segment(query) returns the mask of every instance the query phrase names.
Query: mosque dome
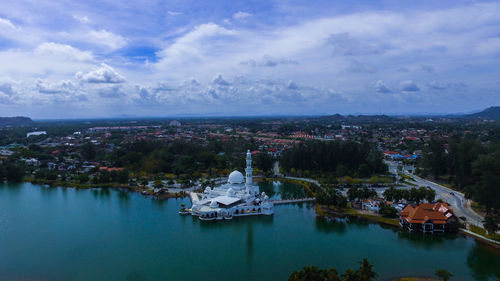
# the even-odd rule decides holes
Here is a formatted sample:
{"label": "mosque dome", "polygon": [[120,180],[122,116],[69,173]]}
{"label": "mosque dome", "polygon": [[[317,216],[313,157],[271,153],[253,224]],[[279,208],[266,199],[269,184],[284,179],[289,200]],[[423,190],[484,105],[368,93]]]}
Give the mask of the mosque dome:
{"label": "mosque dome", "polygon": [[228,178],[228,182],[231,184],[240,184],[244,183],[244,177],[242,173],[238,171],[235,171],[231,172]]}
{"label": "mosque dome", "polygon": [[226,193],[227,196],[233,196],[234,194],[234,190],[231,188],[229,188]]}
{"label": "mosque dome", "polygon": [[210,193],[211,192],[211,188],[208,186],[207,186],[204,191],[206,193]]}

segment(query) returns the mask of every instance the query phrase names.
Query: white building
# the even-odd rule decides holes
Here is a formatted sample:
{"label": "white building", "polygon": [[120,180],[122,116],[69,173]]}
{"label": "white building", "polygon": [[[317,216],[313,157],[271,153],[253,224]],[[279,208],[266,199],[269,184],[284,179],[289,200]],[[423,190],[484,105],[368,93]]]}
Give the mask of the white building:
{"label": "white building", "polygon": [[230,173],[227,183],[213,188],[207,187],[203,193],[191,193],[192,207],[180,212],[197,216],[202,220],[215,220],[232,219],[233,217],[255,215],[272,215],[274,212],[274,207],[268,196],[263,192],[259,195],[259,186],[252,183],[252,174],[253,170],[251,166],[251,154],[248,150],[246,157],[247,168],[245,170],[246,173],[245,178],[242,173],[238,171],[234,171]]}
{"label": "white building", "polygon": [[34,131],[32,132],[28,132],[26,137],[29,138],[31,136],[36,136],[45,135],[47,134],[46,131]]}

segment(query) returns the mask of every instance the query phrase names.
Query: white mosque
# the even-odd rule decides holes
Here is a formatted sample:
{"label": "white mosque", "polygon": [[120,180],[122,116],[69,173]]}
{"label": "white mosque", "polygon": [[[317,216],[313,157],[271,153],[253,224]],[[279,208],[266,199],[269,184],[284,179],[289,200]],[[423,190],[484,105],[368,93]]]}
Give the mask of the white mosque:
{"label": "white mosque", "polygon": [[208,186],[203,193],[191,193],[192,205],[190,209],[186,209],[179,213],[190,214],[194,216],[198,216],[200,220],[228,220],[239,216],[262,215],[273,215],[274,211],[274,207],[268,196],[263,192],[259,195],[259,187],[252,183],[252,174],[253,170],[251,166],[252,161],[250,151],[248,151],[246,157],[246,162],[247,166],[245,170],[246,176],[244,177],[242,173],[238,171],[234,171],[230,173],[227,183],[212,189]]}

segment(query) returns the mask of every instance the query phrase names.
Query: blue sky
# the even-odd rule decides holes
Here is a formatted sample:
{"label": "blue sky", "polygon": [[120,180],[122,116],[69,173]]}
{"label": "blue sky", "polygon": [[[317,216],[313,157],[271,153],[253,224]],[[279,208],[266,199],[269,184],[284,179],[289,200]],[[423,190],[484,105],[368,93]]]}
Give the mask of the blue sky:
{"label": "blue sky", "polygon": [[40,1],[3,0],[0,16],[0,116],[24,115],[36,118],[69,118],[137,116],[208,115],[358,114],[392,114],[468,112],[499,104],[500,97],[500,3],[493,1],[183,1],[120,1],[116,0],[86,1]]}

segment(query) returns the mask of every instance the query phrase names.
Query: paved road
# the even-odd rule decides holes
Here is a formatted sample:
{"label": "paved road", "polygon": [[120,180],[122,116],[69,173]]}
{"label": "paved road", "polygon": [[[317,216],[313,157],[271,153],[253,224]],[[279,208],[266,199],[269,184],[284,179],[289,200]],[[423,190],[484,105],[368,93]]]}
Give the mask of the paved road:
{"label": "paved road", "polygon": [[[436,197],[442,199],[448,203],[453,208],[454,212],[457,217],[465,217],[467,220],[467,222],[474,224],[478,226],[482,226],[483,217],[474,212],[470,206],[470,200],[467,200],[462,193],[458,192],[436,183],[419,177],[415,175],[411,174],[406,171],[402,171],[407,175],[413,179],[418,186],[428,186],[436,191]],[[385,162],[389,165],[389,170],[393,173],[397,173],[397,163],[389,161]]]}
{"label": "paved road", "polygon": [[404,173],[414,179],[418,186],[428,186],[435,190],[437,198],[440,198],[446,201],[453,209],[457,217],[465,216],[468,222],[480,226],[482,226],[483,217],[478,214],[474,212],[470,206],[470,202],[466,199],[462,193],[452,190],[446,187],[411,174]]}

